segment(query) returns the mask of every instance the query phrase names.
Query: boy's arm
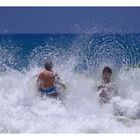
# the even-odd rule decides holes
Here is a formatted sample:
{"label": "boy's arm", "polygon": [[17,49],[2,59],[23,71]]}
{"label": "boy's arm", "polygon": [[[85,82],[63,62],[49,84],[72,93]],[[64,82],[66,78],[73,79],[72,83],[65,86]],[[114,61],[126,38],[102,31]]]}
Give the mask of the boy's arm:
{"label": "boy's arm", "polygon": [[98,87],[98,92],[99,90],[98,94],[99,98],[102,103],[107,103],[107,94],[105,90],[105,86],[101,85],[99,86]]}
{"label": "boy's arm", "polygon": [[112,84],[109,88],[108,86],[107,92],[108,90],[111,94],[112,92],[114,96],[117,96],[118,94],[118,88],[116,84]]}
{"label": "boy's arm", "polygon": [[98,91],[101,89],[105,88],[103,87],[105,86],[101,85],[99,86],[98,87]]}

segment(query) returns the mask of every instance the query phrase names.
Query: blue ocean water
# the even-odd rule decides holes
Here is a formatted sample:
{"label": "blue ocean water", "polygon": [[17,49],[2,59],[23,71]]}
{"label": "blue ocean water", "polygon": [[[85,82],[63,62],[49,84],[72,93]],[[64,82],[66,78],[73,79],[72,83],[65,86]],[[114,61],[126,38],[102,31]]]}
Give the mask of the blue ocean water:
{"label": "blue ocean water", "polygon": [[2,70],[4,65],[16,69],[21,70],[25,68],[29,67],[30,62],[35,63],[38,65],[42,65],[44,58],[48,57],[53,57],[57,63],[63,63],[62,61],[72,57],[76,57],[75,60],[76,61],[75,70],[80,71],[89,70],[94,69],[100,67],[103,63],[108,64],[108,63],[118,68],[126,66],[136,67],[140,62],[140,34],[0,34],[0,38],[1,66]]}

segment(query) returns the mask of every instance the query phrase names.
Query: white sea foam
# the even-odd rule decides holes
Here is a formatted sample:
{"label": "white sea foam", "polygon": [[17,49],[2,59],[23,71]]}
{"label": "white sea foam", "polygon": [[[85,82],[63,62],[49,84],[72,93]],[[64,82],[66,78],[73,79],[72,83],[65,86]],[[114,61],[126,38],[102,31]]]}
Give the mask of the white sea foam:
{"label": "white sea foam", "polygon": [[[0,132],[3,133],[119,133],[140,133],[140,128],[138,124],[140,124],[139,117],[134,117],[139,108],[140,94],[140,69],[132,69],[128,71],[120,71],[118,75],[116,82],[119,88],[119,97],[114,98],[111,102],[112,103],[101,106],[98,104],[97,87],[98,79],[91,75],[89,76],[82,74],[75,73],[71,70],[62,70],[55,66],[55,68],[59,74],[63,81],[67,83],[67,90],[61,93],[61,101],[49,98],[40,98],[38,95],[36,85],[37,74],[39,73],[41,69],[37,67],[29,70],[25,72],[21,72],[14,70],[3,72],[0,73]],[[119,117],[114,115],[113,107],[114,103],[119,108],[125,112],[123,116]],[[102,73],[98,73],[98,77]]]}

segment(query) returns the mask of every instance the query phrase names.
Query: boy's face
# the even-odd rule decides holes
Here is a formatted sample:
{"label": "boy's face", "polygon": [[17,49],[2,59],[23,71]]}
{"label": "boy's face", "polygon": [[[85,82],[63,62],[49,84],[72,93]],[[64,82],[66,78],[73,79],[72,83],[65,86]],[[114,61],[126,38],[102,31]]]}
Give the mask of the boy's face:
{"label": "boy's face", "polygon": [[105,71],[102,76],[103,76],[103,79],[105,83],[109,83],[110,82],[111,74],[110,72],[106,71]]}

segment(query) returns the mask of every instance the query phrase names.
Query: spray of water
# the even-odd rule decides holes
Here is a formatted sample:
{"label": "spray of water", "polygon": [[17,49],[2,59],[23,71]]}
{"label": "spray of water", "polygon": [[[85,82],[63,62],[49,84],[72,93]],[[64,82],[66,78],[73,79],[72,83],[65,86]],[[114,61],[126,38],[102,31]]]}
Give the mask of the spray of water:
{"label": "spray of water", "polygon": [[[131,119],[134,113],[136,113],[139,108],[138,103],[140,100],[140,86],[139,82],[140,78],[140,69],[132,67],[126,70],[123,66],[128,67],[129,64],[136,64],[138,55],[135,49],[128,47],[126,52],[125,44],[115,38],[105,38],[100,42],[95,41],[96,38],[91,40],[91,38],[86,36],[82,36],[75,40],[69,49],[57,48],[49,45],[36,47],[30,54],[28,62],[29,65],[25,71],[18,71],[13,68],[4,70],[0,72],[0,128],[0,133],[74,133],[122,133],[131,132],[140,133],[140,128],[138,125],[140,121]],[[36,85],[37,75],[40,72],[42,63],[46,58],[50,57],[54,62],[54,69],[60,76],[67,85],[67,91],[61,91],[61,100],[57,100],[49,98],[39,98]],[[101,79],[101,74],[102,68],[106,65],[111,66],[114,72],[113,75],[118,85],[119,97],[114,98],[111,103],[101,106],[98,102],[97,89],[98,83]],[[15,61],[14,53],[10,53],[6,48],[0,50],[1,54],[0,60],[1,66],[8,65],[7,61],[11,63]],[[129,117],[124,119],[117,118],[113,114],[115,104],[118,109],[121,105],[124,110],[128,110],[125,115]]]}

